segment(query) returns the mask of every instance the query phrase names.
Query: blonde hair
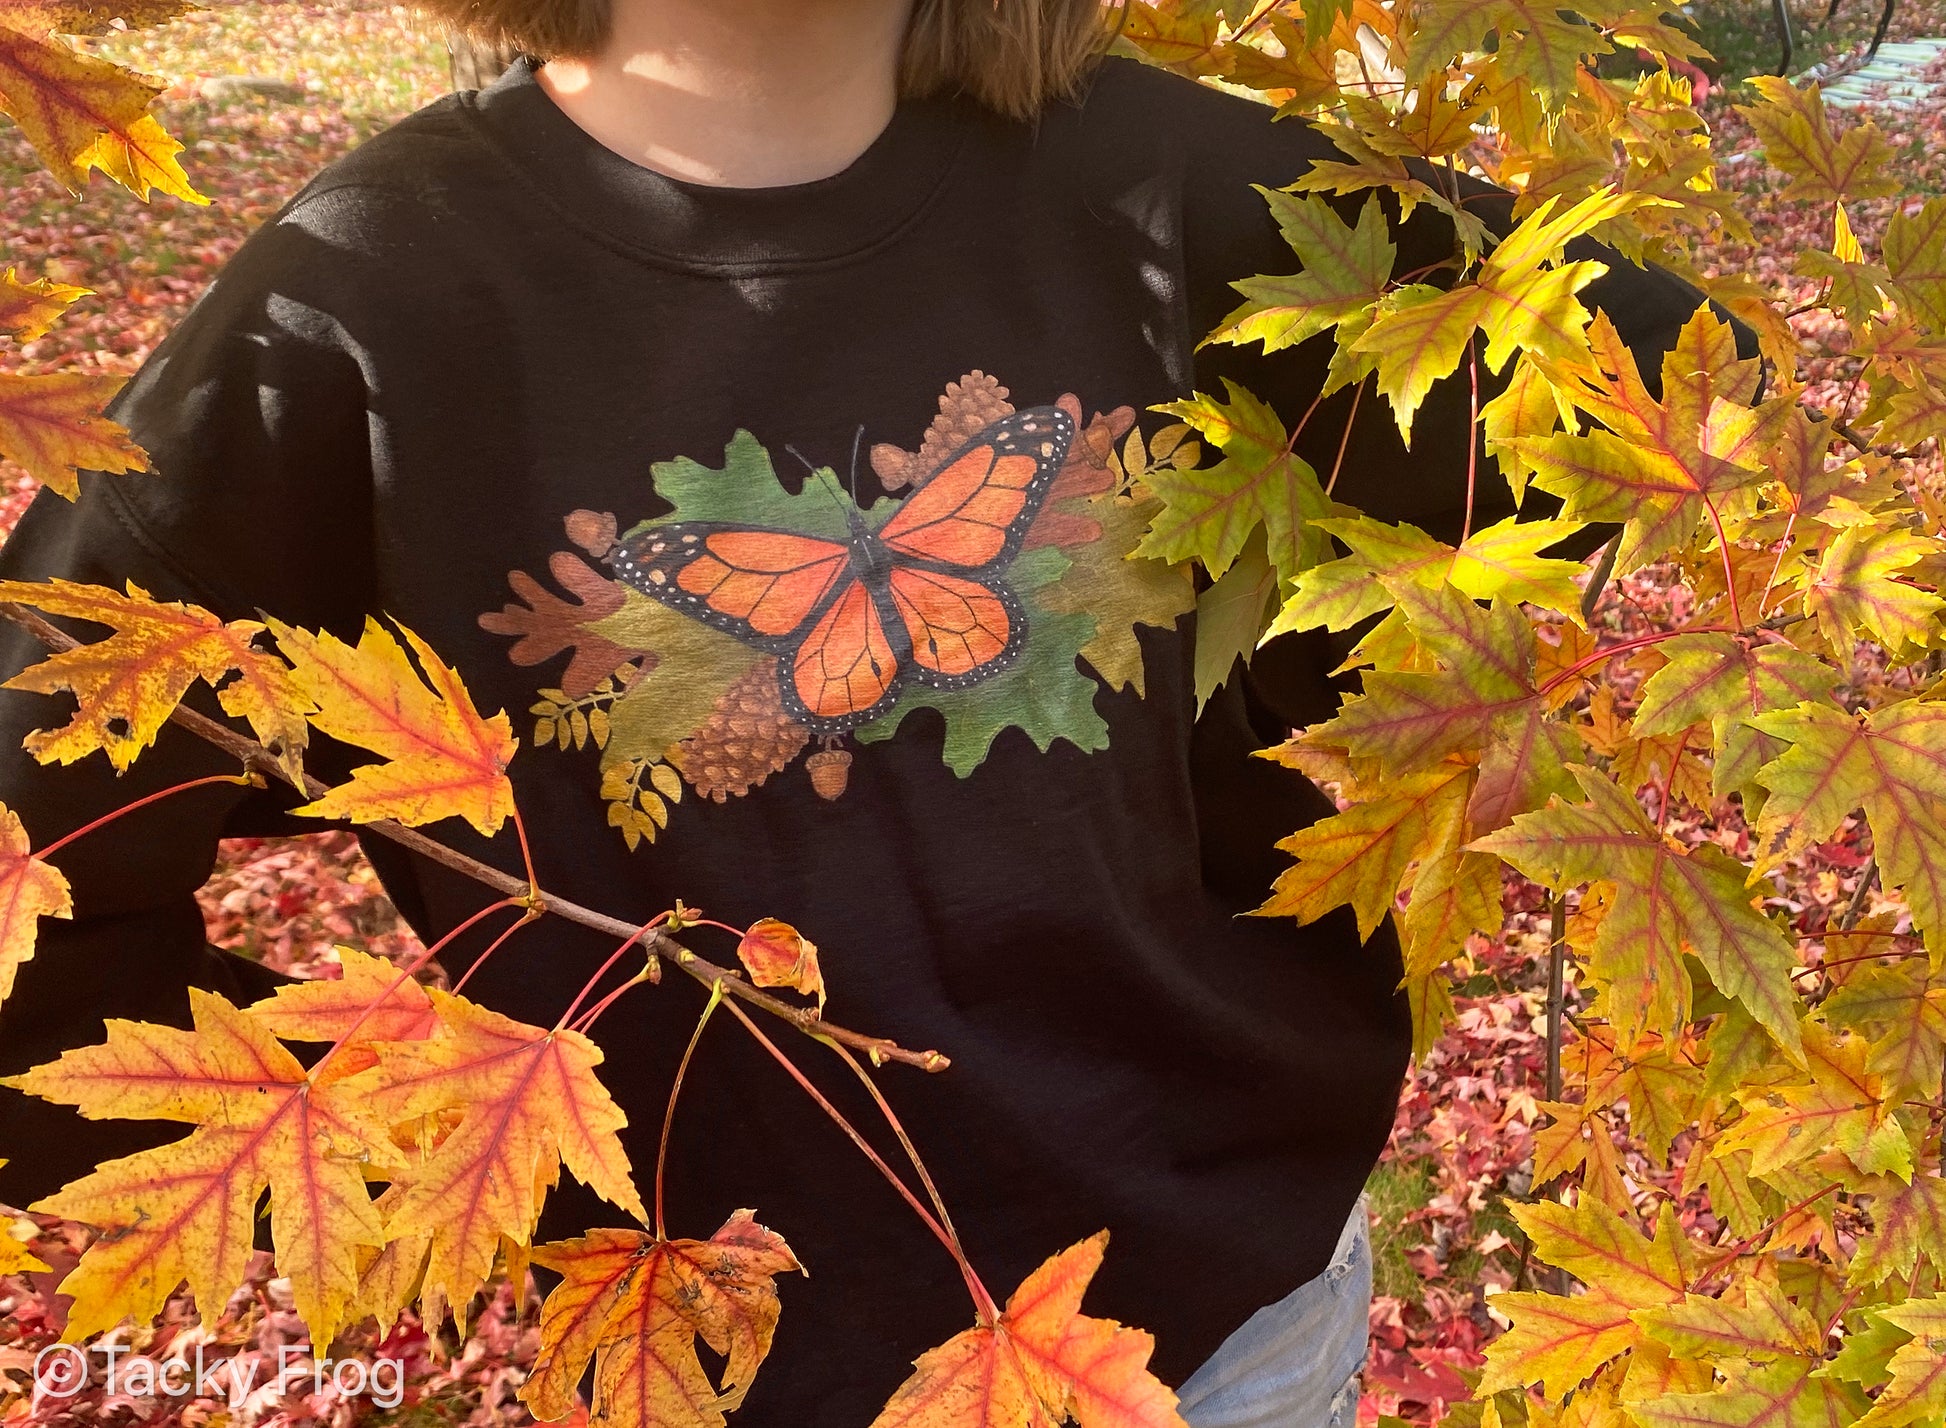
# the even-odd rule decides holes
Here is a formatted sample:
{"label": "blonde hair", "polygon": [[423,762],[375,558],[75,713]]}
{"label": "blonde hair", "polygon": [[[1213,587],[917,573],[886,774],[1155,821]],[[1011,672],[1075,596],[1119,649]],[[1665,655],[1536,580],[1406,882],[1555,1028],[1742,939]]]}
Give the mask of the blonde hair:
{"label": "blonde hair", "polygon": [[[1048,101],[1073,97],[1096,59],[1105,51],[1119,26],[1123,6],[1115,0],[916,0],[902,50],[900,84],[903,93],[916,96],[960,90],[992,109],[1013,118],[1029,118]],[[591,56],[607,41],[611,0],[414,0],[415,8],[477,44],[509,52],[525,52],[539,59]]]}

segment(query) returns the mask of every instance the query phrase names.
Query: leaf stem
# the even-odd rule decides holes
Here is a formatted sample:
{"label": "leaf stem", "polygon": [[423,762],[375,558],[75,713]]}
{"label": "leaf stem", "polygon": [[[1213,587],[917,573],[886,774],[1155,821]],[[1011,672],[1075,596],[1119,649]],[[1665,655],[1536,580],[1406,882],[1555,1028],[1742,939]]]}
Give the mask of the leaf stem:
{"label": "leaf stem", "polygon": [[487,960],[519,930],[542,916],[536,909],[528,906],[523,908],[523,916],[508,927],[472,962],[454,984],[451,990],[456,995],[462,992],[466,984]]}
{"label": "leaf stem", "polygon": [[956,1229],[939,1191],[914,1142],[868,1072],[846,1048],[830,1038],[815,1037],[838,1055],[860,1080],[904,1150],[931,1202],[941,1224],[956,1245],[960,1244]]}
{"label": "leaf stem", "polygon": [[587,981],[555,1025],[557,1030],[567,1026],[606,973],[646,935],[668,920],[670,914],[665,911],[639,926],[622,941]]}
{"label": "leaf stem", "polygon": [[1364,378],[1354,388],[1353,397],[1330,476],[1323,489],[1327,496],[1331,495],[1340,474],[1366,383]]}
{"label": "leaf stem", "polygon": [[1583,670],[1605,662],[1612,657],[1656,644],[1683,634],[1706,633],[1735,633],[1721,627],[1688,627],[1681,629],[1660,631],[1599,648],[1558,672],[1538,688],[1537,695],[1545,695]]}
{"label": "leaf stem", "polygon": [[855,1146],[894,1188],[953,1257],[960,1268],[983,1324],[991,1324],[999,1318],[999,1309],[980,1281],[964,1252],[939,1221],[848,1120],[740,1007],[731,1001],[725,1007],[851,1140]]}
{"label": "leaf stem", "polygon": [[712,986],[709,996],[679,1063],[669,1092],[657,1155],[654,1191],[654,1232],[657,1240],[666,1240],[664,1197],[667,1159],[676,1105],[690,1064],[704,1030],[715,1010],[723,1002],[723,985],[719,982]]}
{"label": "leaf stem", "polygon": [[1720,1271],[1737,1260],[1756,1243],[1826,1196],[1843,1188],[1842,1182],[1832,1182],[1793,1205],[1730,1247],[1724,1255],[1702,1273],[1691,1287],[1690,1292],[1697,1293]]}
{"label": "leaf stem", "polygon": [[169,797],[199,787],[220,783],[232,785],[251,785],[255,780],[247,774],[219,774],[200,777],[155,792],[114,810],[72,831],[33,854],[45,861],[73,842],[130,813]]}
{"label": "leaf stem", "polygon": [[[459,923],[424,949],[400,970],[395,978],[380,995],[368,1004],[339,1038],[331,1044],[310,1070],[309,1079],[314,1083],[327,1062],[350,1041],[375,1012],[388,1001],[399,988],[455,939],[496,911],[506,908],[524,906],[519,898],[507,897],[483,907]],[[524,918],[513,925],[516,929],[529,919]]]}
{"label": "leaf stem", "polygon": [[1475,505],[1478,459],[1481,441],[1479,428],[1480,412],[1480,366],[1476,329],[1468,337],[1469,406],[1467,477],[1465,510],[1460,545],[1464,546],[1470,537]]}

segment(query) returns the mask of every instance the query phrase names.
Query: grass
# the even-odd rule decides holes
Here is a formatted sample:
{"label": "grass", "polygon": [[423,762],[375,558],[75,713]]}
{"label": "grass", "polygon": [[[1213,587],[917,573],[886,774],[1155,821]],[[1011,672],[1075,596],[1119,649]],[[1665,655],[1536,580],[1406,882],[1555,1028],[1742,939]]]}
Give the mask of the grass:
{"label": "grass", "polygon": [[[1782,50],[1769,0],[1699,0],[1680,9],[1715,62],[1702,67],[1725,84],[1734,84],[1749,76],[1774,73]],[[1837,14],[1827,21],[1828,0],[1787,0],[1797,47],[1790,67],[1793,75],[1861,53],[1869,42],[1881,15],[1883,0],[1841,0]],[[1887,41],[1946,34],[1946,21],[1936,0],[1898,0]]]}

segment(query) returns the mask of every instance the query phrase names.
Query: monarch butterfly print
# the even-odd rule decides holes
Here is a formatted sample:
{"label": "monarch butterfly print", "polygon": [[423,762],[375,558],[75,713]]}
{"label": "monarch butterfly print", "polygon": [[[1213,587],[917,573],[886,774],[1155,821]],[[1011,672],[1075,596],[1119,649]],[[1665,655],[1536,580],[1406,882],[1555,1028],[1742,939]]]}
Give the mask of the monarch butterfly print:
{"label": "monarch butterfly print", "polygon": [[850,535],[844,540],[727,522],[675,522],[647,527],[619,543],[605,559],[617,578],[652,598],[778,658],[780,693],[785,710],[816,734],[839,734],[884,714],[907,681],[938,689],[963,689],[1004,669],[1018,656],[1028,634],[1024,607],[1002,578],[1044,504],[1076,432],[1073,419],[1058,407],[1041,407],[1013,413],[989,425],[938,464],[875,532],[853,503],[844,502]]}

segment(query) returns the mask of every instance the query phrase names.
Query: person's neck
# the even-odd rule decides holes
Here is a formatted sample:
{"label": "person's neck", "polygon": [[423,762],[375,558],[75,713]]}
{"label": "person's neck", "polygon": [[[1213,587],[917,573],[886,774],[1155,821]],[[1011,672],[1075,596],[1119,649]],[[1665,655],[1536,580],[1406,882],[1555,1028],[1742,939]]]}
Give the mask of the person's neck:
{"label": "person's neck", "polygon": [[768,187],[816,180],[840,172],[864,152],[885,128],[896,106],[899,53],[911,0],[615,0],[611,37],[599,53],[584,59],[553,58],[538,69],[539,84],[565,113],[602,144],[639,164],[685,181],[732,187]]}

